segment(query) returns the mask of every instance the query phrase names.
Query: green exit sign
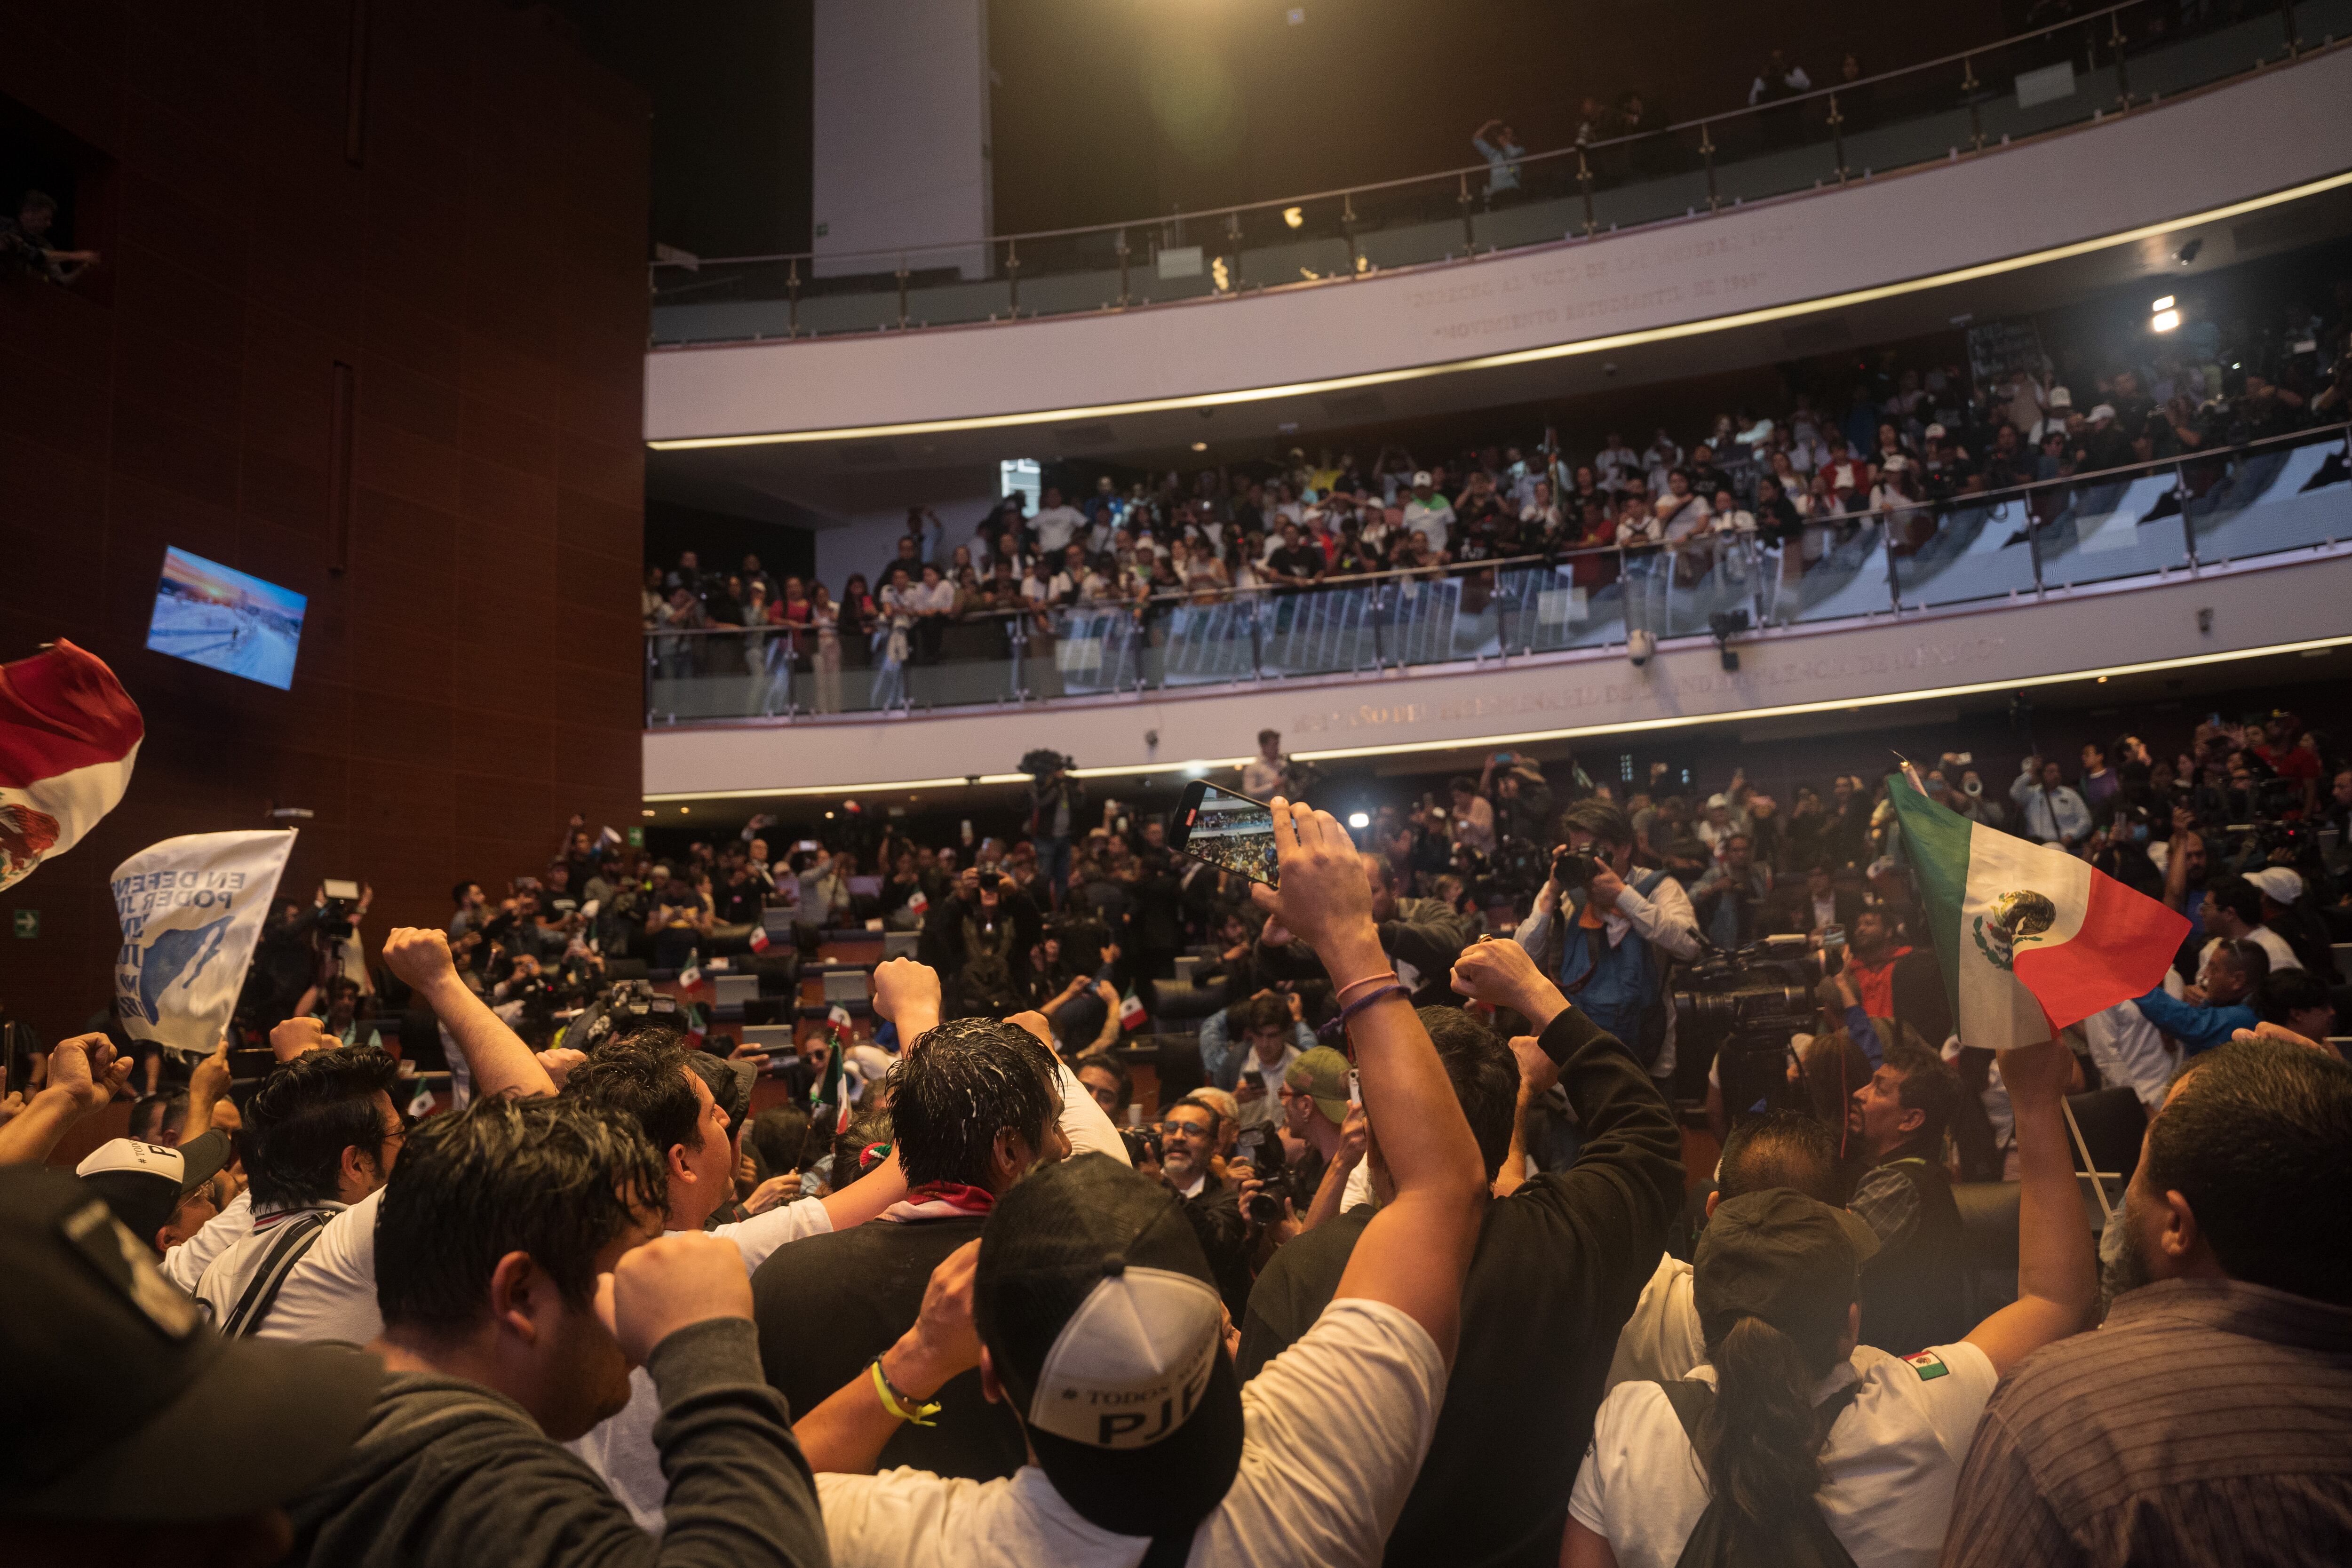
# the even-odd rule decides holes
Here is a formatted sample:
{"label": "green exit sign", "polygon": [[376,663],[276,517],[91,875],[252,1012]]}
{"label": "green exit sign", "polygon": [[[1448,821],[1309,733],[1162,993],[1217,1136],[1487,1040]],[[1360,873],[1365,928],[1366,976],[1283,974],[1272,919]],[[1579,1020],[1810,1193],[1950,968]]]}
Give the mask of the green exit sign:
{"label": "green exit sign", "polygon": [[644,847],[644,833],[642,827],[633,826],[626,830],[627,844],[631,847]]}
{"label": "green exit sign", "polygon": [[17,909],[13,911],[13,924],[15,935],[20,939],[34,939],[38,937],[40,929],[40,917],[38,910]]}

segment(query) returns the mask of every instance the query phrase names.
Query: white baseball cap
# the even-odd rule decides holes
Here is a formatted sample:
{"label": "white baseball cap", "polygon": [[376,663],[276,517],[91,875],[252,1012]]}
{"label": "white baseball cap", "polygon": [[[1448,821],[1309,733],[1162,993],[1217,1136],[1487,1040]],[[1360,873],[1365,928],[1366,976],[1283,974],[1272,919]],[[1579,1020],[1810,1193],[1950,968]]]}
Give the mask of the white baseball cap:
{"label": "white baseball cap", "polygon": [[2293,869],[2281,866],[2270,866],[2245,873],[2246,879],[2280,905],[2292,905],[2302,897],[2305,886],[2303,878]]}

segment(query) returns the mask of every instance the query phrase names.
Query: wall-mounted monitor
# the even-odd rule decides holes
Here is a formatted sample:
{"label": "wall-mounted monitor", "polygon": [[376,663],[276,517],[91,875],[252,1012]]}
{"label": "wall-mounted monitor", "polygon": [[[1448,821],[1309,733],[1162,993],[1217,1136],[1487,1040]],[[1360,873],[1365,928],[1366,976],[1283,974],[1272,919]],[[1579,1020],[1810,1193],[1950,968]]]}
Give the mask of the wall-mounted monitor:
{"label": "wall-mounted monitor", "polygon": [[307,596],[178,549],[168,548],[157,591],[147,642],[151,649],[282,689],[291,687]]}

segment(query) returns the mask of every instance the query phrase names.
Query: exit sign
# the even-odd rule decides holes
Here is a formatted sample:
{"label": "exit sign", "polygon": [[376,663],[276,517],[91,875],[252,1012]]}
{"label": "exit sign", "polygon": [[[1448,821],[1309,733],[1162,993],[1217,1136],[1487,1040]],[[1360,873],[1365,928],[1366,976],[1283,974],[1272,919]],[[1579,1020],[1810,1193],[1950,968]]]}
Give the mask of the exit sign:
{"label": "exit sign", "polygon": [[38,910],[17,909],[13,911],[13,924],[15,935],[20,939],[35,939],[38,937],[40,929],[40,917]]}

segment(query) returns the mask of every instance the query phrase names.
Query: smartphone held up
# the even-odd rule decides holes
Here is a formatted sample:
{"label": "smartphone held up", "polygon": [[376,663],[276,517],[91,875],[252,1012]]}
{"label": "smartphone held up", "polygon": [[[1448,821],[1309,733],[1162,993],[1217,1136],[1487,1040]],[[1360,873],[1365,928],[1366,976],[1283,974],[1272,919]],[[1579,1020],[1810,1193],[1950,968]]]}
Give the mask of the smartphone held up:
{"label": "smartphone held up", "polygon": [[1271,805],[1198,779],[1188,783],[1171,820],[1169,844],[1175,851],[1273,888],[1280,886]]}

